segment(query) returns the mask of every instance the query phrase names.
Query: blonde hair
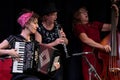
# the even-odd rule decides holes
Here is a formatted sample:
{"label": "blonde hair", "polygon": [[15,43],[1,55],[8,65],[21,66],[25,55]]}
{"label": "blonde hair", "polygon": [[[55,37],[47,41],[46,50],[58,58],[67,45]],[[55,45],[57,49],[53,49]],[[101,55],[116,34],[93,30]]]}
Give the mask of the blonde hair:
{"label": "blonde hair", "polygon": [[73,21],[73,25],[78,24],[76,23],[81,23],[81,21],[78,17],[80,14],[82,10],[83,10],[87,11],[86,7],[83,6],[81,7],[74,13],[73,18],[74,18]]}

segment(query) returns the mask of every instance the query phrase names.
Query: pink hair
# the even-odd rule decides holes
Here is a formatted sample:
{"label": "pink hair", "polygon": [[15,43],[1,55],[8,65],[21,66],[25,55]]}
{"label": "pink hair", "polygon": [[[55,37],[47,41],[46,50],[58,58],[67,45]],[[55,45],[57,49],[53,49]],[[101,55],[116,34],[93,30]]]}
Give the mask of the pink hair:
{"label": "pink hair", "polygon": [[29,13],[25,13],[20,16],[17,20],[17,22],[22,26],[20,27],[24,27],[25,23],[29,21],[28,20],[32,17],[33,13],[34,12],[27,12]]}

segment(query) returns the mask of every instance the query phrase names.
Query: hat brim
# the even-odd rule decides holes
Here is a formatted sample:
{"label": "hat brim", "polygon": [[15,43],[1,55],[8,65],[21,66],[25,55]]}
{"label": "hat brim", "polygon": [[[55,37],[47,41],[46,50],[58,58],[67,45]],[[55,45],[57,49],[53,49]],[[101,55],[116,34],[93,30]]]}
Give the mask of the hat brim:
{"label": "hat brim", "polygon": [[56,9],[52,10],[47,10],[42,12],[41,15],[41,16],[48,15],[51,13],[58,12],[58,10]]}

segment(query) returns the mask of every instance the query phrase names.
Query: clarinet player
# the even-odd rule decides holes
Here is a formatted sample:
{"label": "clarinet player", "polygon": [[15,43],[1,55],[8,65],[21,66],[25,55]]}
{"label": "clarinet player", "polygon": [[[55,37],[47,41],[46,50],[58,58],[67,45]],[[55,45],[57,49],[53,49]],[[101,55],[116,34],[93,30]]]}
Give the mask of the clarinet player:
{"label": "clarinet player", "polygon": [[[50,47],[54,47],[58,49],[61,53],[60,59],[60,63],[61,67],[60,68],[56,74],[55,77],[52,78],[52,80],[63,80],[63,73],[64,75],[63,70],[65,68],[63,68],[65,60],[63,59],[65,59],[65,55],[63,45],[61,44],[63,44],[67,45],[68,43],[68,39],[66,37],[65,33],[62,28],[63,27],[59,26],[59,30],[55,22],[57,20],[57,16],[58,10],[56,8],[54,3],[45,3],[47,4],[44,4],[48,6],[44,6],[43,10],[40,12],[42,12],[41,16],[42,16],[41,20],[42,19],[39,24],[39,29],[37,33],[36,34],[36,40],[42,44]],[[38,39],[38,37],[39,36],[42,38]]]}

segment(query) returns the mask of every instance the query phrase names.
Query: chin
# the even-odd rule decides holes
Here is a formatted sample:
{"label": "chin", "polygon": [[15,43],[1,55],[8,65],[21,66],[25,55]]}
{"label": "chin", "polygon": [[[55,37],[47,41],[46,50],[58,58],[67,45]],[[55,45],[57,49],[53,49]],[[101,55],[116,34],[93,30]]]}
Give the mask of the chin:
{"label": "chin", "polygon": [[32,31],[32,34],[35,34],[36,32],[37,31]]}

